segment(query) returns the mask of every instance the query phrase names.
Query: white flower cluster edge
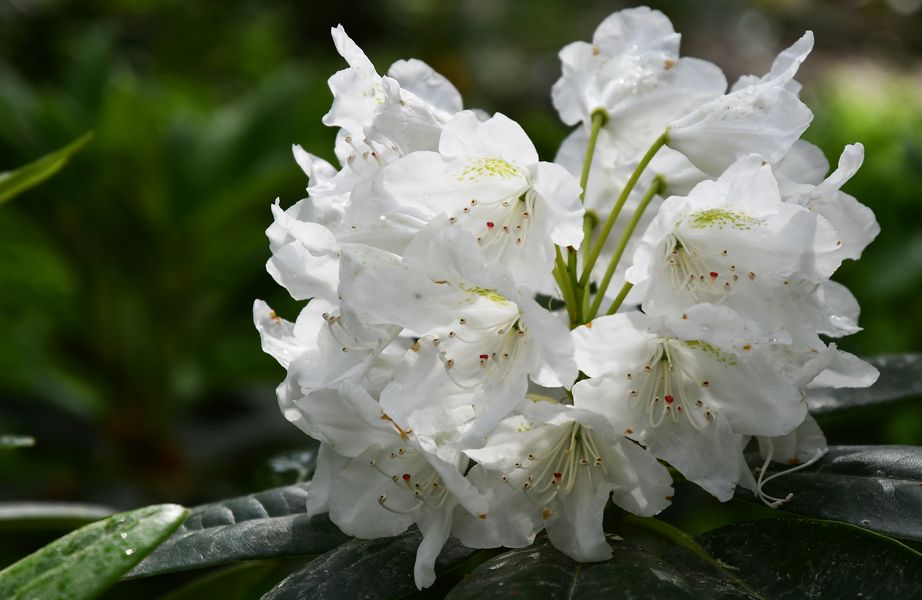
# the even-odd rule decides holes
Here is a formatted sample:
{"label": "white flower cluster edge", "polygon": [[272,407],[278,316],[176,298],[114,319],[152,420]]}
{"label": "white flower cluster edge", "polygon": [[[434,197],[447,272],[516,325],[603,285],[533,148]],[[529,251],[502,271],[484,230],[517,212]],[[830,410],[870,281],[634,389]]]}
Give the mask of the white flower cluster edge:
{"label": "white flower cluster edge", "polygon": [[[829,279],[844,259],[857,259],[880,230],[871,211],[840,189],[863,162],[862,144],[846,146],[833,173],[819,148],[799,139],[813,117],[793,78],[814,44],[810,31],[777,57],[768,75],[743,77],[729,89],[720,69],[707,61],[679,56],[679,36],[663,13],[644,7],[616,12],[600,24],[591,42],[574,42],[561,50],[562,76],[553,87],[553,102],[565,124],[577,126],[553,162],[542,162],[524,129],[504,115],[463,109],[460,94],[447,79],[419,60],[398,60],[383,77],[341,26],[331,30],[336,48],[349,65],[328,80],[335,100],[323,123],[338,129],[335,146],[338,168],[294,145],[294,157],[309,179],[308,197],[286,209],[273,205],[268,273],[297,300],[309,300],[294,322],[285,321],[260,300],[253,309],[263,348],[288,371],[277,392],[283,416],[322,444],[308,499],[309,514],[326,513],[344,532],[363,539],[397,535],[415,523],[423,534],[414,571],[417,587],[433,584],[435,560],[450,534],[475,548],[528,546],[542,529],[557,548],[577,561],[601,561],[612,555],[601,526],[608,500],[630,513],[651,517],[666,508],[673,497],[672,479],[662,460],[723,502],[743,484],[774,506],[786,500],[766,495],[743,459],[743,449],[755,437],[766,461],[805,465],[823,455],[827,443],[803,402],[806,386],[863,387],[876,381],[874,368],[822,340],[856,333],[859,307],[849,290]],[[548,298],[568,301],[567,311],[551,311]],[[607,292],[611,280],[622,286],[617,300]],[[584,275],[567,279],[578,263]]]}

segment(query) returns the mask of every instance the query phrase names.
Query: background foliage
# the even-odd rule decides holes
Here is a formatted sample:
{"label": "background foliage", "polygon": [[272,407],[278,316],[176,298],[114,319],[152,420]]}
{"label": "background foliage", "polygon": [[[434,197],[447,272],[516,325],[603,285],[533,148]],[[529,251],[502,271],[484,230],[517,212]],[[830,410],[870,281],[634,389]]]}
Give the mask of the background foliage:
{"label": "background foliage", "polygon": [[[303,196],[305,179],[290,157],[291,142],[330,159],[333,134],[319,123],[331,100],[325,79],[343,65],[330,44],[329,27],[341,22],[383,72],[395,58],[422,57],[458,85],[468,105],[506,113],[522,122],[548,160],[566,132],[550,106],[549,87],[559,74],[556,52],[569,40],[588,39],[597,22],[626,3],[596,0],[579,3],[411,0],[404,2],[186,2],[179,0],[0,0],[0,170],[15,168],[94,130],[92,143],[55,177],[0,209],[0,432],[35,436],[36,447],[0,452],[0,500],[34,499],[90,502],[125,509],[156,502],[197,503],[258,490],[280,481],[287,468],[263,466],[277,452],[307,446],[307,440],[279,416],[272,391],[284,373],[261,350],[249,316],[253,298],[263,298],[291,318],[297,309],[264,271],[269,205],[277,196],[288,205]],[[815,30],[818,46],[802,77],[805,98],[818,117],[805,137],[821,146],[833,162],[844,144],[861,140],[868,151],[864,167],[846,189],[875,210],[884,232],[858,263],[846,264],[838,276],[860,299],[865,330],[840,345],[861,355],[922,350],[922,313],[916,306],[922,287],[922,44],[919,0],[787,0],[683,2],[649,2],[667,13],[683,36],[683,52],[720,63],[731,81],[743,72],[767,70],[773,55],[807,28]],[[911,401],[820,420],[832,444],[922,444],[922,411]],[[664,517],[697,533],[756,510],[741,503],[720,506],[687,486]],[[38,535],[0,531],[0,567],[62,533],[59,521]]]}

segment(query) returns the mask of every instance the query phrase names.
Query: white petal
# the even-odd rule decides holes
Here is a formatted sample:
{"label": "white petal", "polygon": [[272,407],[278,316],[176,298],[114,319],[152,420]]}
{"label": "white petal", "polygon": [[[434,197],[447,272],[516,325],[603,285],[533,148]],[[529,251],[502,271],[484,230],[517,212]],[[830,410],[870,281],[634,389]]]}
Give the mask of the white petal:
{"label": "white petal", "polygon": [[605,373],[627,371],[634,365],[639,364],[651,353],[654,336],[646,332],[649,321],[647,316],[639,312],[628,312],[595,319],[589,324],[578,327],[572,333],[574,340],[576,361],[579,369],[591,377],[596,377]]}
{"label": "white petal", "polygon": [[359,455],[372,445],[388,443],[393,439],[394,433],[381,418],[381,413],[376,402],[360,386],[353,384],[342,384],[338,390],[329,389],[313,391],[296,400],[294,404],[304,417],[304,421],[310,429],[309,435],[326,443],[338,453],[351,458]]}
{"label": "white petal", "polygon": [[860,388],[872,386],[879,378],[879,371],[870,364],[847,352],[835,350],[835,345],[830,343],[830,349],[835,352],[833,359],[825,371],[819,374],[812,382],[812,386],[821,387],[846,388]]}
{"label": "white petal", "polygon": [[716,177],[740,157],[753,153],[761,155],[770,162],[778,162],[812,122],[812,111],[793,94],[783,88],[761,85],[739,90],[710,102],[669,125],[669,146],[686,155],[699,169]]}
{"label": "white petal", "polygon": [[825,436],[813,417],[809,413],[799,427],[786,436],[771,438],[759,438],[759,447],[763,458],[767,458],[770,447],[773,461],[790,465],[802,464],[814,458],[818,454],[825,454],[828,448]]}
{"label": "white petal", "polygon": [[388,75],[399,82],[401,88],[410,92],[444,113],[449,118],[462,110],[462,99],[460,94],[450,81],[423,61],[415,59],[401,60],[394,62],[388,71]]}
{"label": "white petal", "polygon": [[331,28],[331,32],[337,52],[345,59],[350,66],[371,73],[375,72],[374,66],[364,53],[346,33],[342,25],[337,25],[337,27]]}
{"label": "white petal", "polygon": [[501,479],[498,473],[484,469],[481,465],[475,465],[466,476],[472,484],[486,496],[488,505],[485,515],[477,515],[461,510],[455,510],[453,533],[465,546],[472,548],[493,548],[501,546],[512,548],[524,547],[532,544],[537,533],[543,526],[539,515],[540,509],[519,491]]}
{"label": "white petal", "polygon": [[836,170],[832,173],[821,183],[817,187],[814,194],[818,196],[831,194],[837,191],[855,175],[862,165],[864,158],[864,148],[862,144],[859,143],[851,145],[847,145],[840,156]]}
{"label": "white petal", "polygon": [[421,590],[430,586],[434,583],[436,577],[434,569],[435,562],[451,532],[453,503],[449,502],[439,509],[432,509],[424,508],[418,521],[418,525],[423,535],[423,539],[418,548],[414,568],[414,578],[417,588]]}
{"label": "white petal", "polygon": [[548,537],[556,548],[578,562],[590,562],[606,560],[612,556],[611,548],[606,542],[602,524],[604,509],[612,488],[606,485],[590,485],[587,469],[580,469],[577,481],[568,494],[558,497],[556,513],[547,525]]}
{"label": "white petal", "polygon": [[842,251],[843,258],[858,260],[865,249],[877,236],[880,232],[880,227],[872,210],[858,201],[852,196],[841,191],[836,194],[812,201],[809,205],[810,209],[828,220],[837,233],[843,244]]}
{"label": "white petal", "polygon": [[520,307],[524,315],[525,324],[528,329],[528,336],[534,340],[539,349],[539,362],[536,369],[530,371],[532,381],[546,387],[560,387],[569,388],[577,377],[578,371],[574,356],[574,348],[570,333],[564,324],[548,311],[542,308],[530,298],[524,296],[520,301]]}
{"label": "white petal", "polygon": [[463,111],[445,124],[439,146],[439,152],[450,157],[479,156],[496,157],[523,167],[537,163],[539,159],[533,144],[519,124],[500,113],[496,113],[486,121],[481,122],[472,111]]}
{"label": "white petal", "polygon": [[800,91],[800,84],[793,80],[800,66],[812,50],[814,45],[814,37],[812,31],[808,31],[791,46],[780,53],[773,62],[770,72],[761,78],[753,76],[744,76],[734,85],[731,91],[736,91],[757,84],[766,83],[782,87],[795,94]]}
{"label": "white petal", "polygon": [[474,401],[476,392],[460,388],[447,377],[444,366],[438,356],[439,349],[434,347],[431,340],[422,338],[395,371],[393,379],[382,391],[380,403],[383,411],[406,428],[421,434],[432,435],[458,430],[475,419]]}
{"label": "white petal", "polygon": [[308,177],[311,186],[321,185],[329,181],[335,176],[337,171],[330,163],[323,159],[305,151],[300,145],[294,144],[292,147],[292,152],[297,163]]}
{"label": "white petal", "polygon": [[804,184],[817,185],[822,182],[829,170],[829,163],[821,149],[814,145],[803,140],[797,140],[788,152],[774,167],[775,174],[781,179],[785,179],[798,184]]}
{"label": "white petal", "polygon": [[584,233],[582,225],[584,211],[579,199],[580,191],[579,185],[575,178],[562,167],[552,163],[541,162],[536,166],[533,186],[543,201],[540,208],[547,211],[550,224],[550,240],[561,247],[572,246],[579,249]]}
{"label": "white petal", "polygon": [[287,368],[291,361],[298,357],[305,349],[303,342],[299,341],[294,334],[294,324],[281,318],[262,300],[255,300],[253,308],[253,315],[254,323],[260,335],[263,351],[275,358],[283,368]]}
{"label": "white petal", "polygon": [[403,91],[397,81],[389,77],[385,77],[380,80],[381,96],[370,123],[365,132],[371,139],[385,141],[397,155],[403,155],[419,150],[437,150],[442,121],[433,111],[432,107],[414,95]]}
{"label": "white petal", "polygon": [[298,300],[320,297],[335,302],[337,298],[335,290],[338,283],[338,265],[339,245],[331,231],[320,224],[300,221],[285,211],[277,203],[271,206],[275,222],[267,231],[273,253],[267,264],[267,270],[279,284],[286,288],[293,297]]}
{"label": "white petal", "polygon": [[613,502],[625,510],[641,516],[653,516],[668,507],[674,494],[671,477],[667,469],[650,453],[638,445],[623,439],[617,444],[606,444],[599,448],[608,466],[613,472],[608,476],[616,486],[612,494]]}
{"label": "white petal", "polygon": [[[369,465],[370,461],[389,451],[396,451],[400,444],[395,444],[384,448],[378,446],[371,448],[351,461],[341,473],[335,484],[330,504],[330,518],[344,533],[365,539],[394,536],[406,530],[418,517],[418,510],[412,510],[413,502],[390,478],[384,476]],[[386,510],[378,501],[382,495],[399,510],[407,510],[407,514],[400,514]]]}
{"label": "white petal", "polygon": [[341,25],[330,30],[337,50],[346,60],[350,67],[336,73],[328,80],[328,84],[335,98],[330,110],[323,118],[323,123],[329,126],[341,127],[356,136],[363,136],[365,127],[370,124],[377,111],[377,107],[383,96],[380,77],[376,72],[373,65],[362,51],[348,36]]}
{"label": "white petal", "polygon": [[333,488],[341,470],[349,463],[349,459],[336,453],[328,444],[321,443],[318,454],[316,469],[311,479],[306,502],[306,510],[309,517],[324,513],[329,512],[329,504]]}
{"label": "white petal", "polygon": [[670,123],[676,121],[707,103],[720,98],[726,90],[726,80],[721,70],[715,65],[707,61],[691,58],[681,58],[668,70],[664,72],[656,86],[628,96],[609,109],[611,120],[606,129],[611,134],[608,140],[623,158],[631,162],[637,161],[656,139],[665,132]]}

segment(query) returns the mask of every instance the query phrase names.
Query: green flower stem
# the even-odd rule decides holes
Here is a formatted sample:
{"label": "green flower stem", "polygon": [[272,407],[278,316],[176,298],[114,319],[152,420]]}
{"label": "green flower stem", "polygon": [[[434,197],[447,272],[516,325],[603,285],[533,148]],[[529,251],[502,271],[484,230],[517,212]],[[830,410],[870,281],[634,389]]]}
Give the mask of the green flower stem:
{"label": "green flower stem", "polygon": [[618,216],[644,170],[655,155],[667,142],[667,134],[663,133],[646,152],[630,177],[618,199],[615,206],[603,225],[601,232],[592,249],[590,255],[583,268],[582,276],[579,281],[579,287],[587,291],[592,270]]}
{"label": "green flower stem", "polygon": [[567,275],[571,289],[574,291],[574,297],[575,301],[579,306],[580,316],[582,309],[582,297],[580,288],[578,285],[578,263],[578,252],[573,246],[567,246]]}
{"label": "green flower stem", "polygon": [[613,302],[606,313],[606,315],[611,315],[615,314],[620,307],[630,290],[632,289],[633,285],[632,283],[626,282]]}
{"label": "green flower stem", "polygon": [[580,320],[580,316],[577,312],[577,304],[572,287],[571,287],[566,264],[564,260],[559,246],[555,246],[556,255],[555,262],[555,266],[552,273],[562,295],[566,305],[571,327],[578,325]]}
{"label": "green flower stem", "polygon": [[[580,178],[580,202],[584,202],[587,184],[598,137],[602,128],[608,120],[608,113],[603,110],[597,110],[592,113],[591,127]],[[582,286],[578,285],[578,251],[574,248],[568,248],[567,265],[567,270],[570,286],[574,293],[573,299],[576,305],[577,325],[582,322],[582,312],[584,303]],[[589,217],[584,216],[584,232]],[[591,241],[585,237],[583,243],[587,244]]]}
{"label": "green flower stem", "polygon": [[654,196],[665,190],[665,181],[662,176],[657,175],[643,197],[639,205],[633,214],[619,241],[618,245],[602,279],[593,302],[588,311],[584,312],[584,318],[588,321],[592,320],[597,314],[613,275],[630,239],[634,232],[647,207]]}
{"label": "green flower stem", "polygon": [[584,236],[582,245],[584,256],[584,260],[588,259],[591,251],[591,240],[592,234],[599,222],[598,216],[592,210],[587,210],[585,214],[583,227],[584,231]]}
{"label": "green flower stem", "polygon": [[609,119],[608,115],[604,110],[598,109],[592,113],[591,128],[583,165],[581,174],[580,185],[582,191],[580,197],[582,202],[585,197],[585,193],[592,162],[598,137],[601,129]]}
{"label": "green flower stem", "polygon": [[695,541],[693,537],[684,531],[660,519],[643,517],[630,514],[623,516],[625,522],[638,527],[646,529],[676,544],[684,547],[712,566],[724,576],[733,580],[743,588],[757,598],[762,598],[748,584],[733,573],[722,563],[711,555],[706,549]]}

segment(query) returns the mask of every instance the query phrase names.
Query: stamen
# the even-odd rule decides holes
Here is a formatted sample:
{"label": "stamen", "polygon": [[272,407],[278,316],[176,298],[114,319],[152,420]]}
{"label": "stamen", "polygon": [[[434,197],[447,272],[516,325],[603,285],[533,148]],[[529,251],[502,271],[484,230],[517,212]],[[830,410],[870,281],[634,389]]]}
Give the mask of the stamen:
{"label": "stamen", "polygon": [[794,493],[789,493],[783,498],[777,498],[766,493],[763,488],[768,482],[781,476],[787,475],[808,467],[814,464],[821,459],[825,452],[818,448],[813,457],[801,464],[788,469],[783,470],[768,477],[764,477],[766,473],[774,452],[773,444],[770,438],[767,438],[768,450],[766,459],[759,471],[759,476],[757,482],[757,497],[770,508],[777,508],[793,499]]}

